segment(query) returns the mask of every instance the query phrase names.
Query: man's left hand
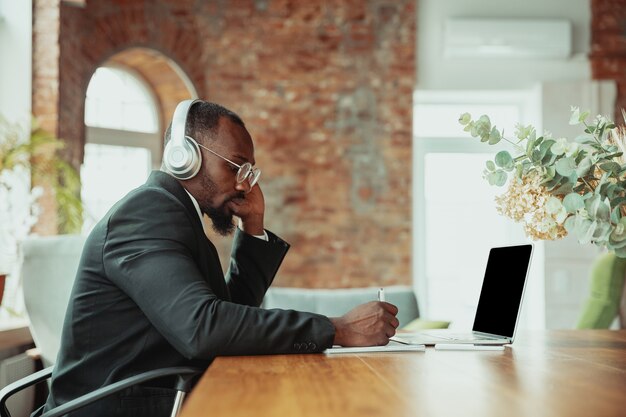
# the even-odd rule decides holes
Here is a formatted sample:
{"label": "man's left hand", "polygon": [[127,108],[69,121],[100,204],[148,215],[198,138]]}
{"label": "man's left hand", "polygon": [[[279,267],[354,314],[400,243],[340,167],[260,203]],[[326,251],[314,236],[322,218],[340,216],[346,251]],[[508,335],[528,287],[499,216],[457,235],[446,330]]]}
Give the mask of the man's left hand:
{"label": "man's left hand", "polygon": [[229,203],[234,215],[240,218],[243,231],[252,235],[264,235],[264,214],[265,206],[263,193],[258,183],[249,192],[245,194],[245,198],[237,199],[234,200]]}

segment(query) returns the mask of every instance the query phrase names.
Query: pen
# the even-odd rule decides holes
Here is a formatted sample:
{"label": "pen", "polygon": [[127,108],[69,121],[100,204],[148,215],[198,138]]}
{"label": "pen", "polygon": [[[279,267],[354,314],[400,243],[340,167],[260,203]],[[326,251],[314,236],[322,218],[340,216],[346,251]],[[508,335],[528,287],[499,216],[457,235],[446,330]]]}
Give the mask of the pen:
{"label": "pen", "polygon": [[435,344],[435,350],[472,350],[476,351],[480,350],[489,351],[503,351],[505,346],[499,345],[485,345],[463,344],[445,344],[438,343],[440,344]]}
{"label": "pen", "polygon": [[378,291],[378,301],[381,302],[385,302],[385,297],[384,288],[380,288]]}

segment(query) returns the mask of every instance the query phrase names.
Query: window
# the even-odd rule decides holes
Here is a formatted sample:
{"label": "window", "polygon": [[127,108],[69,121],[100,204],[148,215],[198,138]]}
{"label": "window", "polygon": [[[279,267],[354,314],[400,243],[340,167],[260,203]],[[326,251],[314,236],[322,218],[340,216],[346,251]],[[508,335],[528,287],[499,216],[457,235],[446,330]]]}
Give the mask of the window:
{"label": "window", "polygon": [[[503,192],[504,188],[490,186],[482,177],[485,161],[491,158],[506,145],[490,147],[469,136],[457,122],[459,115],[468,111],[474,118],[487,113],[496,125],[512,135],[517,122],[530,123],[533,92],[492,92],[486,93],[416,92],[414,112],[414,257],[415,285],[423,316],[429,319],[451,320],[451,328],[471,329],[480,291],[489,249],[491,246],[514,244],[526,241],[522,227],[497,213],[493,197]],[[543,279],[528,286],[524,305],[533,305],[525,311],[525,327],[543,327]],[[535,255],[533,270],[540,269]],[[533,274],[536,282],[540,274]]]}
{"label": "window", "polygon": [[99,220],[104,216],[111,206],[131,190],[144,183],[151,170],[160,157],[161,141],[158,131],[159,124],[155,101],[149,88],[136,76],[127,70],[113,67],[101,67],[96,70],[88,86],[85,110],[85,123],[87,127],[87,136],[84,163],[81,169],[82,195],[85,211],[84,233],[88,233]]}

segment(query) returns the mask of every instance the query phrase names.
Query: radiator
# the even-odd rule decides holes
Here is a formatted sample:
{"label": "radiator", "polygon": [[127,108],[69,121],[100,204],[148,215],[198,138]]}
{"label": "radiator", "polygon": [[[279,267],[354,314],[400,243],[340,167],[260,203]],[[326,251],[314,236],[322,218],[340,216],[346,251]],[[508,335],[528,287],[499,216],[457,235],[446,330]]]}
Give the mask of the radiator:
{"label": "radiator", "polygon": [[[24,353],[0,361],[0,387],[4,387],[9,384],[29,375],[35,372],[35,362]],[[12,417],[28,417],[32,411],[35,392],[35,388],[31,387],[14,395],[7,401],[7,405]]]}

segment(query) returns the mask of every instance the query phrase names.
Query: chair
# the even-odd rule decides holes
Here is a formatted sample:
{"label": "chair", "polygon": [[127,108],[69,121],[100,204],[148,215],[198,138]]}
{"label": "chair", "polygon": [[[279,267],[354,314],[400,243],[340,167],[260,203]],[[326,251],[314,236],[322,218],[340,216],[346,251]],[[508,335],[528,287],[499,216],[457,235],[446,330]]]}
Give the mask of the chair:
{"label": "chair", "polygon": [[[376,300],[379,287],[348,288],[334,289],[319,289],[275,287],[268,290],[264,299],[262,306],[268,309],[272,308],[291,309],[316,313],[332,317],[341,316],[357,305]],[[419,310],[417,300],[412,288],[407,286],[391,286],[385,288],[386,300],[398,307],[397,317],[400,323],[400,327],[409,330],[416,330],[428,328],[444,328],[448,327],[449,322],[424,320],[419,318]]]}
{"label": "chair", "polygon": [[[50,378],[59,348],[64,318],[76,272],[85,240],[84,236],[70,235],[45,237],[33,237],[26,240],[23,245],[22,275],[25,305],[30,321],[30,328],[35,344],[41,352],[41,359],[46,368],[11,384],[0,390],[0,417],[11,417],[6,405],[7,399],[14,394],[37,383]],[[85,406],[95,401],[137,384],[168,376],[177,376],[175,387],[176,395],[171,416],[177,416],[186,393],[190,390],[195,378],[202,370],[189,367],[173,367],[148,371],[100,388],[64,404],[44,414],[43,417],[61,416]]]}
{"label": "chair", "polygon": [[576,327],[579,329],[606,329],[610,327],[614,319],[619,315],[621,328],[626,328],[626,295],[625,291],[626,267],[626,259],[617,257],[612,251],[599,257],[594,261],[591,271],[590,293],[582,311]]}

